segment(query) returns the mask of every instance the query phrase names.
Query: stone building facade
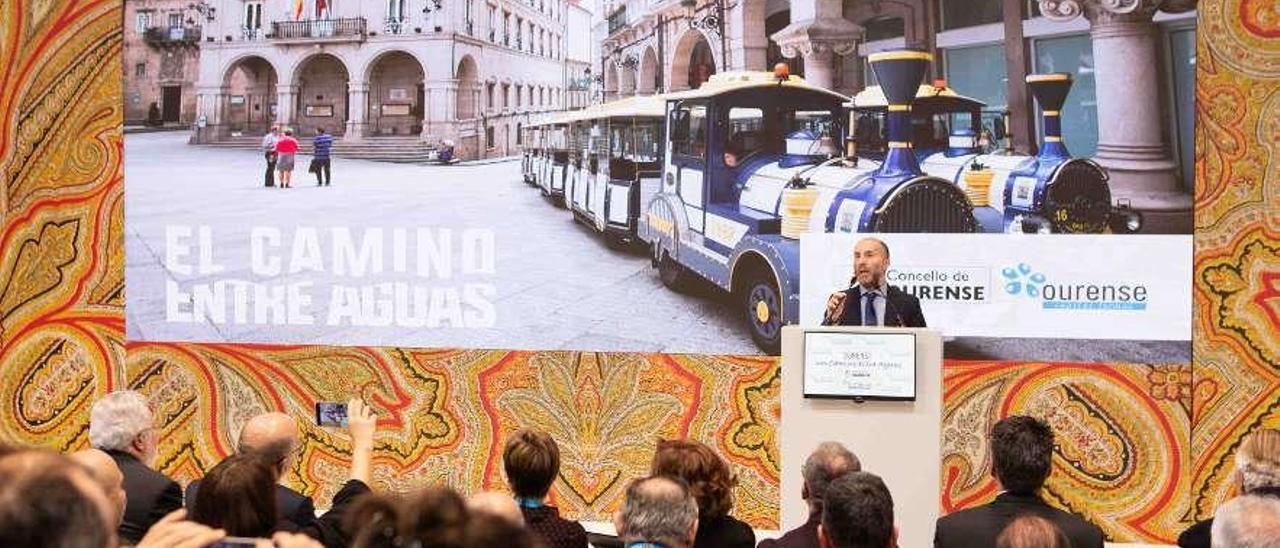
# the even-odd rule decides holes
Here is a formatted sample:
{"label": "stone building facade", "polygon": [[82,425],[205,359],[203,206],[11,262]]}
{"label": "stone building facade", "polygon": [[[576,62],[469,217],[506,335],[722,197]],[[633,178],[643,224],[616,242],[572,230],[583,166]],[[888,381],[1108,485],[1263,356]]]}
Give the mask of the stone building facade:
{"label": "stone building facade", "polygon": [[190,125],[196,118],[196,101],[195,86],[199,71],[199,50],[203,25],[208,17],[186,0],[126,0],[125,5],[122,52],[124,87],[124,116],[126,125],[160,124],[169,125]]}
{"label": "stone building facade", "polygon": [[1109,170],[1114,197],[1143,211],[1150,231],[1189,233],[1194,172],[1195,0],[604,0],[599,23],[606,28],[600,47],[605,98],[694,88],[711,73],[728,70],[766,70],[781,60],[812,83],[850,95],[875,82],[865,56],[882,50],[910,46],[934,52],[933,77],[946,79],[955,90],[987,102],[987,122],[1008,113],[1013,145],[1018,152],[1034,153],[1040,117],[1023,81],[1027,73],[1071,72],[1076,80],[1063,112],[1064,138],[1073,154],[1093,158]]}
{"label": "stone building facade", "polygon": [[192,141],[207,142],[263,133],[275,121],[310,136],[320,127],[351,143],[391,138],[431,145],[447,140],[455,142],[460,159],[515,155],[520,127],[534,114],[563,108],[568,75],[565,47],[570,0],[302,0],[298,3],[251,0],[211,0],[218,14],[202,41],[198,97],[200,118]]}

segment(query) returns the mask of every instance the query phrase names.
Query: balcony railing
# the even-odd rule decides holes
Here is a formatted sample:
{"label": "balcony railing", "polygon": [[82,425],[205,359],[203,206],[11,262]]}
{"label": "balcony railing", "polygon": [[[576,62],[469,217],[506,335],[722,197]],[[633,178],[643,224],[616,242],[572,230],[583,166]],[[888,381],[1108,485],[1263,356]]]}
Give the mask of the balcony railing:
{"label": "balcony railing", "polygon": [[241,27],[241,39],[244,41],[254,41],[263,39],[265,34],[262,28],[255,28],[245,26],[247,27]]}
{"label": "balcony railing", "polygon": [[471,20],[467,20],[465,23],[465,33],[470,36],[474,36],[474,22]]}
{"label": "balcony railing", "polygon": [[148,44],[157,46],[174,45],[196,45],[201,39],[203,29],[199,26],[188,26],[186,27],[149,27],[144,32],[144,39]]}
{"label": "balcony railing", "polygon": [[389,18],[384,21],[383,33],[391,35],[398,35],[407,34],[409,29],[409,20],[406,18]]}
{"label": "balcony railing", "polygon": [[367,35],[367,26],[366,19],[362,17],[332,19],[292,21],[278,21],[272,23],[272,33],[271,38],[278,40],[316,41],[363,41]]}

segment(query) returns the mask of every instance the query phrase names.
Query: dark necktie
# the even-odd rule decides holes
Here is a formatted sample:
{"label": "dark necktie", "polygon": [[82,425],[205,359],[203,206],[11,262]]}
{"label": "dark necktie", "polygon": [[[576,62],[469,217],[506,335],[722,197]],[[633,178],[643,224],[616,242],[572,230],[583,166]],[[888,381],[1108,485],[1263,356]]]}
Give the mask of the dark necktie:
{"label": "dark necktie", "polygon": [[874,304],[875,304],[876,293],[872,292],[868,292],[863,294],[865,302],[863,318],[863,326],[877,326],[878,324],[876,312]]}

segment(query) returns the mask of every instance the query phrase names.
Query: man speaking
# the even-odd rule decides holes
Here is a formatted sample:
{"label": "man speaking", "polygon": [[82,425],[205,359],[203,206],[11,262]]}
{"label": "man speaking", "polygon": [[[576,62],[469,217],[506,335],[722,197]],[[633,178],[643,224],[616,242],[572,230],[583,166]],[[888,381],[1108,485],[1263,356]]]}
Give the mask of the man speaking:
{"label": "man speaking", "polygon": [[916,297],[887,284],[886,273],[890,263],[890,253],[886,243],[874,238],[862,238],[854,247],[854,276],[849,289],[832,293],[828,299],[823,325],[859,326],[882,326],[924,328],[926,324],[919,302]]}

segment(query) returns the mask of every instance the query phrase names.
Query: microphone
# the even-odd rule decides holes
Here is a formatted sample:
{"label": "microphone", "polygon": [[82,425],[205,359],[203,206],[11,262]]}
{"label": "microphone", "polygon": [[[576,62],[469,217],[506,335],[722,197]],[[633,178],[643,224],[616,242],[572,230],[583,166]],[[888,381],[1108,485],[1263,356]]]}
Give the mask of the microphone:
{"label": "microphone", "polygon": [[[888,294],[888,286],[886,286],[885,299],[886,303],[885,314],[885,327],[904,327],[901,315],[894,308]],[[894,318],[896,325],[890,325],[889,321],[890,315]]]}

